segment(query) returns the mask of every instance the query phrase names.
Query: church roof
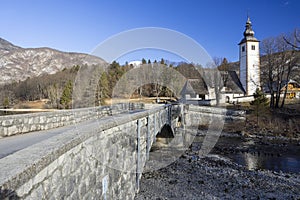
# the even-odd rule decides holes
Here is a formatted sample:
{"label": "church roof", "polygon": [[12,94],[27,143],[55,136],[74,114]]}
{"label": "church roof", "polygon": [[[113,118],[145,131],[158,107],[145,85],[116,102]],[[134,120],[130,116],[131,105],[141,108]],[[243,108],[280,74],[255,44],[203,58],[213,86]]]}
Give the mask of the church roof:
{"label": "church roof", "polygon": [[226,92],[229,93],[245,94],[246,92],[242,85],[238,76],[236,72],[237,71],[222,71],[221,73],[223,78],[224,84],[224,85],[226,88]]}
{"label": "church roof", "polygon": [[200,79],[188,79],[185,84],[181,92],[181,95],[185,95],[188,94],[192,95],[201,94],[208,94],[208,91],[207,86],[202,78],[198,78]]}
{"label": "church roof", "polygon": [[[206,77],[205,81],[201,76],[197,79],[187,79],[187,80],[181,92],[181,95],[190,94],[190,95],[201,94],[209,94],[208,89],[208,87],[214,87],[212,80],[211,80],[213,76],[214,70],[208,69],[204,69],[204,74]],[[226,93],[228,93],[245,94],[246,92],[242,85],[238,76],[236,72],[234,71],[220,71],[220,74],[223,80],[224,87],[226,88]]]}

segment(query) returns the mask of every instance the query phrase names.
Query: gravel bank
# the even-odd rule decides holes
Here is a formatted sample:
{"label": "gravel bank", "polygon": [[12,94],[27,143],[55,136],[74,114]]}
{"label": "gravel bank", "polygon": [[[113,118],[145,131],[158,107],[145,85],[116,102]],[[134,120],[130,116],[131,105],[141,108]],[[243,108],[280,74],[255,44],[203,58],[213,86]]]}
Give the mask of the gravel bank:
{"label": "gravel bank", "polygon": [[144,173],[140,185],[140,190],[135,198],[136,200],[149,199],[231,199],[300,199],[300,174],[284,173],[273,172],[266,170],[248,170],[242,166],[238,165],[223,157],[216,155],[209,155],[205,157],[199,157],[193,143],[193,148],[188,150],[175,162],[166,167],[156,171]]}

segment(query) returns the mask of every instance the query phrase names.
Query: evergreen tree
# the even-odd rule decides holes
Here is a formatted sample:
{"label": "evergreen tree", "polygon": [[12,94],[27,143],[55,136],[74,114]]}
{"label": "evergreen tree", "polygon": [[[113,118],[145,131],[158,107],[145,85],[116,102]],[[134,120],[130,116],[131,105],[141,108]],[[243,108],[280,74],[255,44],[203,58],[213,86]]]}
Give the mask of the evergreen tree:
{"label": "evergreen tree", "polygon": [[219,64],[220,63],[216,63],[217,66],[220,71],[229,71],[230,69],[229,63],[228,62],[226,58],[223,58],[221,63]]}
{"label": "evergreen tree", "polygon": [[104,99],[109,97],[109,85],[108,76],[106,72],[103,72],[101,75],[101,76],[99,80],[98,87],[96,93],[96,100],[97,100],[96,104],[98,107],[101,103],[102,106],[105,102],[104,103]]}
{"label": "evergreen tree", "polygon": [[69,109],[71,108],[72,94],[73,85],[71,80],[69,80],[65,85],[60,101],[60,104],[64,107],[62,108]]}
{"label": "evergreen tree", "polygon": [[5,97],[3,101],[3,105],[4,109],[5,109],[9,108],[10,102],[9,103],[9,98],[7,97]]}
{"label": "evergreen tree", "polygon": [[142,64],[146,64],[147,62],[143,57],[142,62]]}
{"label": "evergreen tree", "polygon": [[122,76],[125,72],[125,68],[120,66],[118,62],[115,61],[109,66],[108,71],[108,75],[107,79],[109,80],[108,86],[109,84],[109,94],[108,94],[111,98],[113,89],[117,82]]}
{"label": "evergreen tree", "polygon": [[266,107],[267,109],[269,103],[268,100],[263,92],[258,88],[257,88],[255,93],[253,94],[254,98],[254,100],[250,102],[250,104],[254,109],[256,115],[257,121],[257,126],[259,123],[259,115],[263,114],[266,110]]}

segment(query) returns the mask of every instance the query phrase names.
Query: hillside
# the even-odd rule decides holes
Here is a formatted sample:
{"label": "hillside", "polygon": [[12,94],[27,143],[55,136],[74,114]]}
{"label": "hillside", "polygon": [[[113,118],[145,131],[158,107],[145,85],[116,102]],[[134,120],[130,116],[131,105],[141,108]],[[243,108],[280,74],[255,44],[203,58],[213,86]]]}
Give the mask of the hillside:
{"label": "hillside", "polygon": [[25,48],[19,47],[5,40],[0,38],[0,85],[25,80],[29,78],[35,77],[47,74],[54,74],[66,68],[69,69],[75,65],[101,65],[106,63],[103,59],[93,56],[87,54],[77,53],[72,53],[62,52],[54,49],[48,48]]}

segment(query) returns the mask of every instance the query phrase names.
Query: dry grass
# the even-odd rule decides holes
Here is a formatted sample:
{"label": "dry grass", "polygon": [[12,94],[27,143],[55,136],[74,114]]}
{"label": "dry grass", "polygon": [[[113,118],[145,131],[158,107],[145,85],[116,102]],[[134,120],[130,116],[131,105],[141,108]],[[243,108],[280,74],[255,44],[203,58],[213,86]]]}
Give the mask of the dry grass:
{"label": "dry grass", "polygon": [[247,110],[247,113],[245,122],[233,122],[225,125],[225,131],[232,132],[242,132],[246,134],[257,135],[280,136],[291,138],[300,138],[300,101],[296,99],[294,100],[287,100],[285,107],[281,109],[274,109],[274,110],[267,108],[264,110],[260,110],[258,114],[258,119],[256,113],[256,112],[252,110],[250,105],[244,104],[238,109]]}
{"label": "dry grass", "polygon": [[32,101],[28,101],[20,102],[13,107],[15,109],[45,109],[47,108],[47,104],[48,100],[44,99],[42,100]]}

